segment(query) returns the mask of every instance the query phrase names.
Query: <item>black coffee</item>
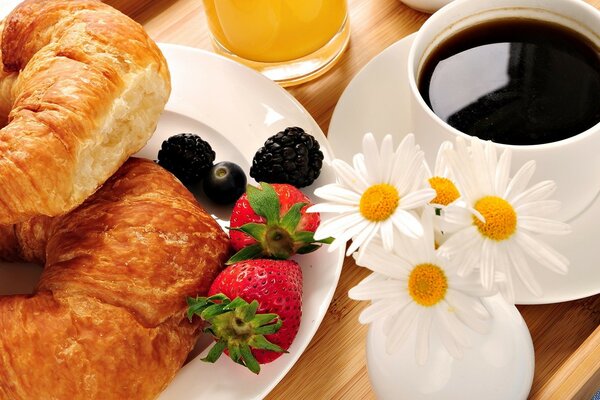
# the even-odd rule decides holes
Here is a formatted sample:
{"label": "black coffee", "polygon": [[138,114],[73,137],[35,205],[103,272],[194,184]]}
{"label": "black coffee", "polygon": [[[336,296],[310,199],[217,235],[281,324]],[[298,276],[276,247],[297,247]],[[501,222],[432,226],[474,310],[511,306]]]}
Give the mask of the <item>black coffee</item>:
{"label": "black coffee", "polygon": [[435,113],[452,126],[465,133],[500,143],[523,145],[547,143],[571,137],[597,124],[600,120],[600,52],[583,36],[571,30],[550,23],[527,19],[506,19],[474,26],[452,36],[435,49],[424,64],[419,81],[419,89],[426,102]]}

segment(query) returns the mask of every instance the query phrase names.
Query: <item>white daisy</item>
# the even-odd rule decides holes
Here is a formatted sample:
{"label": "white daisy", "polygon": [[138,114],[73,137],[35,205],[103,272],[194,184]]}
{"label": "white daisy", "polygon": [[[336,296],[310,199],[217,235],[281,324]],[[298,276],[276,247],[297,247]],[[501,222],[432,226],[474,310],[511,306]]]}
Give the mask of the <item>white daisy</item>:
{"label": "white daisy", "polygon": [[392,137],[388,135],[384,138],[379,149],[372,134],[368,133],[364,136],[362,145],[363,153],[356,154],[353,159],[353,167],[339,159],[334,159],[331,164],[337,178],[337,183],[326,185],[315,190],[315,195],[329,201],[309,207],[309,212],[333,213],[339,214],[321,223],[314,236],[316,240],[333,237],[335,241],[328,247],[332,251],[345,244],[349,239],[353,241],[346,254],[351,255],[360,246],[367,245],[378,232],[382,238],[384,249],[391,251],[394,241],[394,230],[413,238],[423,235],[423,228],[413,211],[426,204],[435,197],[435,190],[425,187],[424,154],[414,142],[414,137],[411,133],[405,137],[394,153]]}
{"label": "white daisy", "polygon": [[428,356],[430,335],[434,334],[439,335],[440,340],[451,355],[458,358],[462,356],[462,349],[470,345],[467,332],[469,328],[481,333],[487,332],[490,314],[480,300],[482,296],[488,296],[493,293],[483,290],[476,277],[458,277],[454,269],[448,266],[448,260],[440,255],[434,244],[432,220],[432,209],[424,211],[421,221],[424,228],[424,236],[419,239],[402,238],[397,240],[392,253],[385,253],[377,241],[373,241],[370,247],[356,256],[356,265],[365,266],[375,272],[349,291],[349,297],[358,300],[369,300],[373,303],[360,314],[359,321],[365,324],[384,318],[383,327],[386,338],[386,349],[388,353],[393,353],[404,343],[411,329],[417,329],[416,359],[419,364],[424,364]]}
{"label": "white daisy", "polygon": [[568,224],[547,218],[560,209],[559,201],[548,199],[555,190],[554,181],[544,181],[527,188],[535,169],[535,162],[531,161],[523,165],[514,176],[510,179],[511,152],[506,148],[498,159],[494,144],[473,138],[470,146],[459,137],[454,150],[445,153],[462,195],[462,201],[445,208],[445,219],[461,227],[440,248],[441,252],[459,266],[458,274],[467,275],[475,268],[479,267],[481,283],[486,288],[492,288],[500,276],[503,282],[499,287],[507,300],[514,303],[513,271],[533,294],[540,296],[542,292],[529,266],[528,257],[558,273],[565,274],[568,269],[568,260],[539,239],[535,234],[565,234],[571,231]]}

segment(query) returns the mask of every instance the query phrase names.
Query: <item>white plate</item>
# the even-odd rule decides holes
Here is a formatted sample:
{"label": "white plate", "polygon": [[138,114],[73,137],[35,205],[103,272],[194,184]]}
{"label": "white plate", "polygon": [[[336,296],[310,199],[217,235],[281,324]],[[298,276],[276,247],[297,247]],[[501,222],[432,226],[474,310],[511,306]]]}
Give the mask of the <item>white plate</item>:
{"label": "white plate", "polygon": [[[176,45],[165,44],[160,46],[168,61],[172,77],[172,94],[154,135],[138,156],[154,159],[163,140],[176,133],[187,132],[198,133],[211,144],[217,155],[216,162],[226,160],[236,162],[248,173],[254,153],[260,148],[268,137],[289,126],[300,126],[313,135],[320,143],[326,160],[331,159],[331,150],[320,128],[304,108],[282,88],[253,70],[209,52]],[[271,363],[263,366],[258,376],[235,364],[224,355],[215,365],[202,362],[199,355],[187,363],[160,397],[161,400],[176,399],[256,399],[265,397],[289,371],[306,348],[317,330],[331,302],[340,274],[344,257],[343,250],[333,253],[321,249],[313,253],[296,258],[302,268],[304,281],[303,316],[298,334],[288,353]],[[0,263],[0,294],[31,293],[42,270],[36,265]],[[211,205],[209,201],[201,197],[200,201],[222,226],[228,225],[229,208]],[[304,192],[311,195],[314,187],[333,182],[336,176],[324,165],[320,178]],[[5,0],[0,5],[0,18],[10,12],[19,1]]]}
{"label": "white plate", "polygon": [[[380,140],[387,134],[392,134],[398,140],[413,130],[410,115],[406,62],[410,45],[414,39],[414,35],[410,35],[389,47],[368,63],[353,79],[343,93],[334,111],[329,128],[328,138],[336,156],[349,162],[354,154],[361,151],[361,139],[364,133],[371,132]],[[516,298],[518,304],[540,304],[561,302],[582,298],[600,293],[600,247],[598,243],[600,212],[600,199],[596,199],[588,209],[570,222],[574,232],[567,236],[544,238],[548,243],[569,258],[571,264],[569,273],[565,276],[558,275],[538,265],[534,265],[533,269],[544,293],[542,297],[538,298],[529,293],[520,282],[516,282]],[[429,160],[437,154],[437,149],[423,148]]]}
{"label": "white plate", "polygon": [[[139,155],[154,159],[163,140],[178,132],[196,132],[211,143],[217,155],[216,161],[229,160],[238,163],[248,173],[254,155],[268,137],[289,126],[300,126],[313,135],[320,143],[326,160],[331,159],[331,151],[325,137],[317,124],[303,107],[283,89],[255,71],[212,53],[182,46],[162,44],[161,48],[170,66],[173,90],[156,132]],[[260,375],[256,376],[224,356],[214,365],[203,363],[198,356],[185,366],[159,399],[250,399],[265,397],[285,375],[298,359],[313,337],[327,310],[338,282],[344,257],[343,250],[331,254],[324,248],[310,254],[296,258],[302,268],[304,280],[303,315],[298,334],[288,353],[275,361],[262,367]],[[222,225],[228,225],[229,208],[211,206],[207,199],[199,199]],[[303,191],[310,196],[314,187],[335,181],[335,174],[325,166],[318,180]]]}

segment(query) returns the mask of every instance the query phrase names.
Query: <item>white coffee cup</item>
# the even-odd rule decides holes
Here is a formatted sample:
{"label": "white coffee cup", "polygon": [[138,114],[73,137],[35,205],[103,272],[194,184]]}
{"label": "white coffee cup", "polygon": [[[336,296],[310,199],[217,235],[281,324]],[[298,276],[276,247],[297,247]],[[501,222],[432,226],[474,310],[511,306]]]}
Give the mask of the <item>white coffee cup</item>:
{"label": "white coffee cup", "polygon": [[[411,47],[408,58],[408,78],[410,90],[413,126],[422,147],[426,149],[435,149],[444,140],[454,141],[456,136],[470,137],[447,124],[430,109],[419,93],[417,80],[420,69],[430,53],[445,39],[466,28],[490,20],[514,17],[523,17],[547,21],[567,27],[587,37],[600,50],[600,11],[581,0],[456,0],[432,15],[420,29]],[[554,180],[557,184],[557,190],[553,197],[563,202],[559,218],[568,221],[584,211],[594,200],[600,191],[600,122],[589,129],[572,137],[555,142],[535,145],[512,145],[496,144],[498,149],[511,148],[513,153],[513,167],[517,167],[530,160],[535,160],[537,167],[532,183],[544,180]]]}

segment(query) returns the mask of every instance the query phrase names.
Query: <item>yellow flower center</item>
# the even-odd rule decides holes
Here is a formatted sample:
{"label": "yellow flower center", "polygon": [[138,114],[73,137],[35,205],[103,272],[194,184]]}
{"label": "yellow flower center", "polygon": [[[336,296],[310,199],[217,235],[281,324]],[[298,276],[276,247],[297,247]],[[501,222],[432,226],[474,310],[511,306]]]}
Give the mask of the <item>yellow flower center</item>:
{"label": "yellow flower center", "polygon": [[409,293],[415,302],[422,306],[428,307],[436,304],[444,298],[447,292],[448,284],[446,276],[443,270],[434,264],[424,263],[426,264],[420,264],[414,267],[410,274],[408,283]]}
{"label": "yellow flower center", "polygon": [[450,180],[443,177],[435,176],[429,179],[430,186],[436,191],[436,196],[430,203],[434,204],[438,204],[446,206],[454,201],[460,197],[460,194],[454,183]]}
{"label": "yellow flower center", "polygon": [[362,194],[359,206],[361,214],[368,220],[376,222],[383,221],[390,217],[399,205],[400,198],[397,190],[394,186],[387,184],[378,184],[370,187]]}
{"label": "yellow flower center", "polygon": [[508,201],[496,196],[485,196],[477,201],[474,207],[485,219],[485,223],[480,221],[477,217],[473,216],[473,222],[477,227],[480,233],[486,237],[498,241],[506,240],[515,232],[517,224],[517,216],[515,210]]}

